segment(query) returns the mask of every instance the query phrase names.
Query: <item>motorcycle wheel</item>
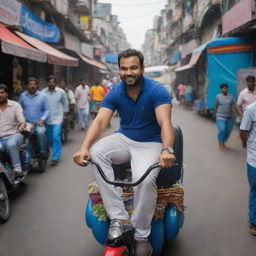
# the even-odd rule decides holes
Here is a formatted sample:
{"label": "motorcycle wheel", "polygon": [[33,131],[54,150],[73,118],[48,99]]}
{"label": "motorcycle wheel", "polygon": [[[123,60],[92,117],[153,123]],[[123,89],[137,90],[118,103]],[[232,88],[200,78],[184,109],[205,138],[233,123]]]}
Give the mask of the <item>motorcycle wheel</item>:
{"label": "motorcycle wheel", "polygon": [[40,173],[41,173],[45,172],[47,163],[47,160],[45,159],[39,159],[37,160],[38,164],[38,169]]}
{"label": "motorcycle wheel", "polygon": [[9,220],[11,214],[10,203],[8,195],[5,184],[2,178],[0,178],[0,223],[3,223]]}

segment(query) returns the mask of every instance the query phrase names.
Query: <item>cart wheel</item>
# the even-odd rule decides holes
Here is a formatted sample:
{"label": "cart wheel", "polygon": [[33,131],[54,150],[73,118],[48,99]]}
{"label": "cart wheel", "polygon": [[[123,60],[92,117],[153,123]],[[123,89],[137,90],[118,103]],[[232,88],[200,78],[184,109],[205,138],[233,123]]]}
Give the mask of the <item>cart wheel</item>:
{"label": "cart wheel", "polygon": [[94,236],[98,243],[105,245],[107,241],[107,237],[109,225],[109,221],[102,221],[98,220],[98,218],[92,214],[92,232]]}
{"label": "cart wheel", "polygon": [[153,255],[156,256],[160,254],[162,250],[164,243],[164,222],[161,220],[153,220],[151,224],[151,233],[149,238],[151,245],[153,249]]}
{"label": "cart wheel", "polygon": [[178,234],[181,227],[182,227],[184,218],[184,214],[177,211],[176,208],[169,206],[171,207],[168,207],[165,213],[164,221],[165,231],[165,237],[167,241],[171,241],[175,239]]}
{"label": "cart wheel", "polygon": [[88,227],[91,228],[92,228],[92,226],[93,212],[91,200],[88,200],[87,203],[85,210],[85,221]]}

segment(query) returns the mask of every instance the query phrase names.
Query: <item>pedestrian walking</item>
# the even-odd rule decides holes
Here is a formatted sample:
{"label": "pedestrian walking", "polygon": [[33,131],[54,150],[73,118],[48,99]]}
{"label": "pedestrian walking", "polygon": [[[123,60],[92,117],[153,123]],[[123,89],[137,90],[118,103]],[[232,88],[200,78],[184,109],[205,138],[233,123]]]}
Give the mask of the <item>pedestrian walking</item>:
{"label": "pedestrian walking", "polygon": [[63,89],[56,87],[56,80],[54,76],[49,76],[47,79],[47,87],[41,91],[47,96],[49,104],[50,110],[50,114],[46,121],[46,130],[49,143],[52,148],[52,154],[51,158],[52,162],[52,166],[57,165],[60,159],[61,155],[62,147],[61,141],[62,123],[64,118],[65,120],[67,114],[69,110],[68,101],[65,91]]}
{"label": "pedestrian walking", "polygon": [[19,102],[23,109],[26,122],[30,123],[34,125],[37,142],[39,149],[40,154],[42,158],[46,158],[47,148],[47,143],[45,123],[50,114],[50,110],[48,100],[45,94],[39,91],[38,90],[38,83],[36,78],[30,77],[27,82],[27,91],[23,92],[20,97]]}
{"label": "pedestrian walking", "polygon": [[185,86],[185,98],[186,106],[188,109],[192,109],[193,101],[193,88],[190,83],[189,84]]}
{"label": "pedestrian walking", "polygon": [[237,104],[237,111],[242,119],[243,115],[243,114],[247,107],[252,103],[256,101],[256,96],[255,81],[255,77],[250,75],[246,77],[247,88],[243,89],[240,93],[238,97]]}
{"label": "pedestrian walking", "polygon": [[214,117],[215,115],[216,117],[216,124],[218,132],[219,151],[225,149],[229,148],[225,145],[225,143],[228,139],[231,133],[233,126],[234,122],[235,102],[235,101],[232,95],[228,93],[228,85],[223,83],[220,87],[221,91],[221,93],[216,96]]}
{"label": "pedestrian walking", "polygon": [[86,80],[82,79],[81,84],[77,87],[75,91],[75,95],[77,102],[76,101],[77,110],[79,121],[80,126],[81,130],[86,130],[84,129],[88,126],[89,112],[89,93],[90,89],[88,85],[86,84]]}
{"label": "pedestrian walking", "polygon": [[76,103],[76,99],[74,94],[72,90],[71,89],[67,87],[66,82],[64,79],[61,79],[59,82],[59,87],[65,91],[68,99],[69,105],[74,107]]}
{"label": "pedestrian walking", "polygon": [[105,94],[104,88],[100,85],[98,81],[96,81],[92,87],[90,89],[90,95],[92,103],[94,107],[93,106],[95,117],[97,114],[97,113],[102,101],[103,101]]}
{"label": "pedestrian walking", "polygon": [[182,83],[180,83],[177,88],[178,88],[179,94],[178,92],[179,100],[179,104],[180,106],[184,106],[185,104],[185,92],[186,86]]}
{"label": "pedestrian walking", "polygon": [[248,107],[244,112],[240,128],[240,135],[242,140],[244,144],[247,144],[247,172],[250,189],[249,192],[248,209],[249,207],[249,230],[250,234],[256,236],[256,101],[250,105]]}

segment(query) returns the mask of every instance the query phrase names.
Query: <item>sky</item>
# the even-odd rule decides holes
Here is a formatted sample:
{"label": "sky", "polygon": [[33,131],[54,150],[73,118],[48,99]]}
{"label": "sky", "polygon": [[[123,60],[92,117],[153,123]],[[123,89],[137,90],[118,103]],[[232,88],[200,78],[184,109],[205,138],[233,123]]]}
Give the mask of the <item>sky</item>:
{"label": "sky", "polygon": [[120,27],[123,29],[128,41],[133,48],[140,49],[143,43],[145,38],[145,34],[147,30],[153,28],[153,19],[155,16],[160,14],[160,12],[165,6],[168,0],[100,0],[97,2],[108,3],[112,3],[112,14],[118,15],[118,19],[120,23]]}

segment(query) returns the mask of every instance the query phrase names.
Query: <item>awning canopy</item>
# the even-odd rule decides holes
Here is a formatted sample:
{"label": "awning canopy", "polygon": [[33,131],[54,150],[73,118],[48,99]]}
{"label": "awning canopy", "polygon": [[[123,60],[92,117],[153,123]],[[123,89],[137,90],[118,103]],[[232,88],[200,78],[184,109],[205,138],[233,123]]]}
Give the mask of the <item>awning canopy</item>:
{"label": "awning canopy", "polygon": [[5,25],[0,24],[0,36],[2,52],[12,55],[33,60],[40,62],[46,62],[47,60],[47,55],[43,52],[34,48],[28,44],[9,30],[4,26]]}
{"label": "awning canopy", "polygon": [[188,64],[182,66],[175,69],[175,72],[179,72],[185,70],[193,68],[197,63],[202,53],[205,49],[207,45],[210,42],[206,42],[208,43],[205,43],[200,46],[194,50],[193,49],[192,55],[190,59]]}
{"label": "awning canopy", "polygon": [[37,39],[20,32],[16,31],[15,32],[15,33],[27,42],[35,47],[40,50],[46,53],[47,55],[48,63],[57,65],[70,66],[78,66],[79,60],[76,58],[70,56],[62,52],[43,42]]}
{"label": "awning canopy", "polygon": [[108,68],[103,64],[97,61],[86,57],[82,55],[79,55],[83,61],[100,69],[104,70],[108,70]]}

